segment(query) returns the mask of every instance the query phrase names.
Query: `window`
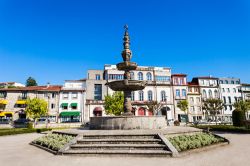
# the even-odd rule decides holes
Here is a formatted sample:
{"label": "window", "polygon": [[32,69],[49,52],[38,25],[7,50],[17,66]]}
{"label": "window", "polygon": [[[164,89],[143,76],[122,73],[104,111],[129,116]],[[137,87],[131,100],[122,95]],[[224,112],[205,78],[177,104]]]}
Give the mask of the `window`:
{"label": "window", "polygon": [[124,78],[123,74],[109,74],[108,77],[109,80],[122,80]]}
{"label": "window", "polygon": [[234,97],[235,102],[239,101],[238,100],[238,98],[236,97]]}
{"label": "window", "polygon": [[69,109],[68,108],[68,105],[66,104],[64,105],[62,105],[62,109],[65,110]]}
{"label": "window", "polygon": [[144,73],[140,72],[138,74],[138,80],[143,80],[143,74]]}
{"label": "window", "polygon": [[22,92],[21,99],[27,99],[27,92]]}
{"label": "window", "polygon": [[190,97],[191,104],[192,103],[194,102],[194,98],[192,97]]}
{"label": "window", "polygon": [[102,100],[102,85],[100,84],[95,84],[94,87],[94,100]]}
{"label": "window", "polygon": [[182,96],[186,96],[186,90],[184,89],[182,89]]}
{"label": "window", "polygon": [[72,105],[71,103],[71,108],[72,110],[76,110],[77,108],[77,104]]}
{"label": "window", "polygon": [[51,94],[52,98],[55,98],[56,94],[54,93]]}
{"label": "window", "polygon": [[238,81],[236,81],[236,84],[240,84],[240,82]]}
{"label": "window", "polygon": [[180,78],[180,85],[184,85],[185,83],[184,78]]}
{"label": "window", "polygon": [[230,89],[228,88],[227,87],[227,92],[230,93]]}
{"label": "window", "polygon": [[215,98],[218,98],[219,96],[218,91],[216,90],[214,90],[214,94]]}
{"label": "window", "polygon": [[135,94],[133,90],[131,93],[131,101],[134,101],[134,94]]}
{"label": "window", "polygon": [[231,83],[232,84],[236,83],[232,80]]}
{"label": "window", "polygon": [[196,102],[199,103],[200,103],[200,98],[198,97],[196,97]]}
{"label": "window", "polygon": [[227,110],[227,106],[225,105],[224,104],[224,109]]}
{"label": "window", "polygon": [[166,92],[165,91],[161,91],[161,101],[166,101]]}
{"label": "window", "polygon": [[96,74],[95,77],[96,75],[96,80],[100,80],[100,74]]}
{"label": "window", "polygon": [[225,83],[228,84],[228,80],[225,80]]}
{"label": "window", "polygon": [[168,76],[156,76],[156,81],[170,81],[170,77]]}
{"label": "window", "polygon": [[190,111],[195,111],[194,106],[191,106],[190,109]]}
{"label": "window", "polygon": [[195,92],[198,92],[198,88],[195,88]]}
{"label": "window", "polygon": [[78,95],[77,92],[72,92],[72,99],[77,99]]}
{"label": "window", "polygon": [[203,98],[207,98],[206,90],[203,90],[202,94]]}
{"label": "window", "polygon": [[52,103],[51,105],[51,109],[54,109],[55,108],[55,104]]}
{"label": "window", "polygon": [[220,80],[220,84],[223,84],[223,80]]}
{"label": "window", "polygon": [[192,88],[189,87],[188,90],[190,92],[192,92]]}
{"label": "window", "polygon": [[147,76],[147,80],[149,81],[152,80],[152,75],[149,71],[146,76]]}
{"label": "window", "polygon": [[143,101],[144,100],[144,96],[143,91],[139,91],[139,101]]}
{"label": "window", "polygon": [[224,103],[226,103],[226,97],[224,95],[223,98]]}
{"label": "window", "polygon": [[198,106],[197,109],[197,111],[201,111],[201,107]]}
{"label": "window", "polygon": [[231,112],[232,110],[232,105],[229,106],[230,110]]}
{"label": "window", "polygon": [[228,97],[228,100],[230,104],[231,102],[231,97]]}
{"label": "window", "polygon": [[176,91],[176,96],[180,97],[180,90],[178,88]]}
{"label": "window", "polygon": [[7,92],[5,91],[1,91],[0,94],[0,98],[6,98],[7,96]]}
{"label": "window", "polygon": [[130,72],[130,79],[132,80],[136,79],[134,77],[134,72]]}
{"label": "window", "polygon": [[212,91],[210,89],[208,93],[209,94],[209,98],[210,98],[214,97],[212,95]]}
{"label": "window", "polygon": [[148,101],[152,101],[152,91],[150,89],[148,92]]}
{"label": "window", "polygon": [[67,92],[63,92],[63,98],[66,99],[68,98],[68,93]]}
{"label": "window", "polygon": [[222,92],[225,92],[225,90],[226,89],[222,88]]}
{"label": "window", "polygon": [[233,88],[233,92],[236,93],[236,88]]}

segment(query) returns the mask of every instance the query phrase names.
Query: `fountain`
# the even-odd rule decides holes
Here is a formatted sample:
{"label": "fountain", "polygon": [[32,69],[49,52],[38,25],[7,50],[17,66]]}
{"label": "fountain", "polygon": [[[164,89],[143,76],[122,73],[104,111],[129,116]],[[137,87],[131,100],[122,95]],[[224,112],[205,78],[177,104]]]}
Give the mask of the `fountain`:
{"label": "fountain", "polygon": [[123,62],[116,64],[118,70],[124,71],[124,80],[114,81],[106,83],[108,87],[115,91],[124,91],[124,113],[120,116],[95,117],[90,117],[90,129],[161,129],[166,127],[166,122],[165,117],[161,116],[136,116],[132,113],[131,94],[132,91],[143,90],[146,85],[146,81],[133,80],[131,79],[130,70],[137,70],[137,64],[130,61],[132,57],[132,52],[130,49],[130,40],[128,31],[128,27],[126,24],[124,27],[125,31],[123,39],[124,43],[123,44],[124,48],[122,54]]}

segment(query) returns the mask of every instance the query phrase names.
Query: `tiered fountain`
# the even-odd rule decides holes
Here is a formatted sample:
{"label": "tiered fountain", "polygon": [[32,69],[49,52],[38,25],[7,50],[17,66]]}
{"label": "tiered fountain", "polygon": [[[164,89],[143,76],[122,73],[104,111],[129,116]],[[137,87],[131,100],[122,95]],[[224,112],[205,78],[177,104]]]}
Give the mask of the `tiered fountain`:
{"label": "tiered fountain", "polygon": [[159,116],[136,116],[132,113],[131,94],[132,91],[143,90],[146,85],[146,81],[131,80],[130,71],[137,69],[137,64],[130,61],[132,57],[132,52],[130,49],[130,41],[128,31],[128,25],[124,25],[125,31],[123,42],[124,49],[122,53],[123,62],[116,64],[118,70],[124,71],[124,80],[109,82],[106,85],[110,88],[115,91],[124,91],[124,113],[120,116],[95,117],[90,117],[90,128],[93,129],[161,129],[166,127],[166,122],[165,117]]}

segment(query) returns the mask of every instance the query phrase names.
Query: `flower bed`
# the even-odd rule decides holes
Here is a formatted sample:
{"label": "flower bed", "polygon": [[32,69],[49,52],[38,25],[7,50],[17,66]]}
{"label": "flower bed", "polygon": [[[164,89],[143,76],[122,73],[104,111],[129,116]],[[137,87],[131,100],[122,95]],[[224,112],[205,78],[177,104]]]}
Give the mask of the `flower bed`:
{"label": "flower bed", "polygon": [[168,137],[169,140],[172,144],[179,152],[188,150],[192,149],[201,148],[201,147],[210,145],[215,144],[221,142],[225,142],[225,139],[218,137],[210,133],[195,133],[197,134],[187,135],[182,135],[170,137]]}
{"label": "flower bed", "polygon": [[51,133],[53,134],[48,134],[45,136],[38,138],[31,143],[37,144],[44,147],[48,148],[54,151],[58,151],[68,143],[75,137],[70,135],[55,134]]}

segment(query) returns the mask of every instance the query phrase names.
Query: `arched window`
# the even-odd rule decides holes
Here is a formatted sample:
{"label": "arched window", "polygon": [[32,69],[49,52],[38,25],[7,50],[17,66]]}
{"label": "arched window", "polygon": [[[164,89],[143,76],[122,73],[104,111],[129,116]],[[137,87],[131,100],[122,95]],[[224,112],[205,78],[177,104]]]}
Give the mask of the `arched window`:
{"label": "arched window", "polygon": [[132,80],[136,79],[134,77],[134,72],[130,72],[130,79]]}
{"label": "arched window", "polygon": [[222,88],[222,92],[225,92],[225,90],[226,89]]}
{"label": "arched window", "polygon": [[152,99],[153,95],[151,90],[149,90],[148,93],[148,101],[152,101]]}
{"label": "arched window", "polygon": [[216,90],[214,90],[215,99],[216,98],[220,97],[218,95],[218,91]]}
{"label": "arched window", "polygon": [[165,91],[161,91],[161,101],[166,101],[166,92]]}
{"label": "arched window", "polygon": [[203,98],[207,98],[206,90],[203,90],[202,94]]}
{"label": "arched window", "polygon": [[212,95],[212,91],[210,89],[208,93],[209,94],[209,98],[210,98],[214,97]]}
{"label": "arched window", "polygon": [[139,91],[139,101],[143,101],[144,100],[144,96],[143,91]]}
{"label": "arched window", "polygon": [[147,76],[147,80],[150,81],[152,80],[152,75],[149,71],[146,75]]}
{"label": "arched window", "polygon": [[182,89],[182,96],[186,96],[186,90],[184,89]]}
{"label": "arched window", "polygon": [[220,84],[223,84],[223,80],[220,80]]}
{"label": "arched window", "polygon": [[236,83],[232,80],[231,83],[232,84]]}
{"label": "arched window", "polygon": [[134,91],[132,91],[131,94],[131,101],[134,101]]}
{"label": "arched window", "polygon": [[236,84],[240,84],[240,82],[238,81],[236,81]]}
{"label": "arched window", "polygon": [[144,73],[140,72],[138,74],[138,80],[143,80],[143,74]]}
{"label": "arched window", "polygon": [[233,92],[236,93],[236,88],[233,88]]}
{"label": "arched window", "polygon": [[228,84],[228,80],[225,80],[225,83]]}

